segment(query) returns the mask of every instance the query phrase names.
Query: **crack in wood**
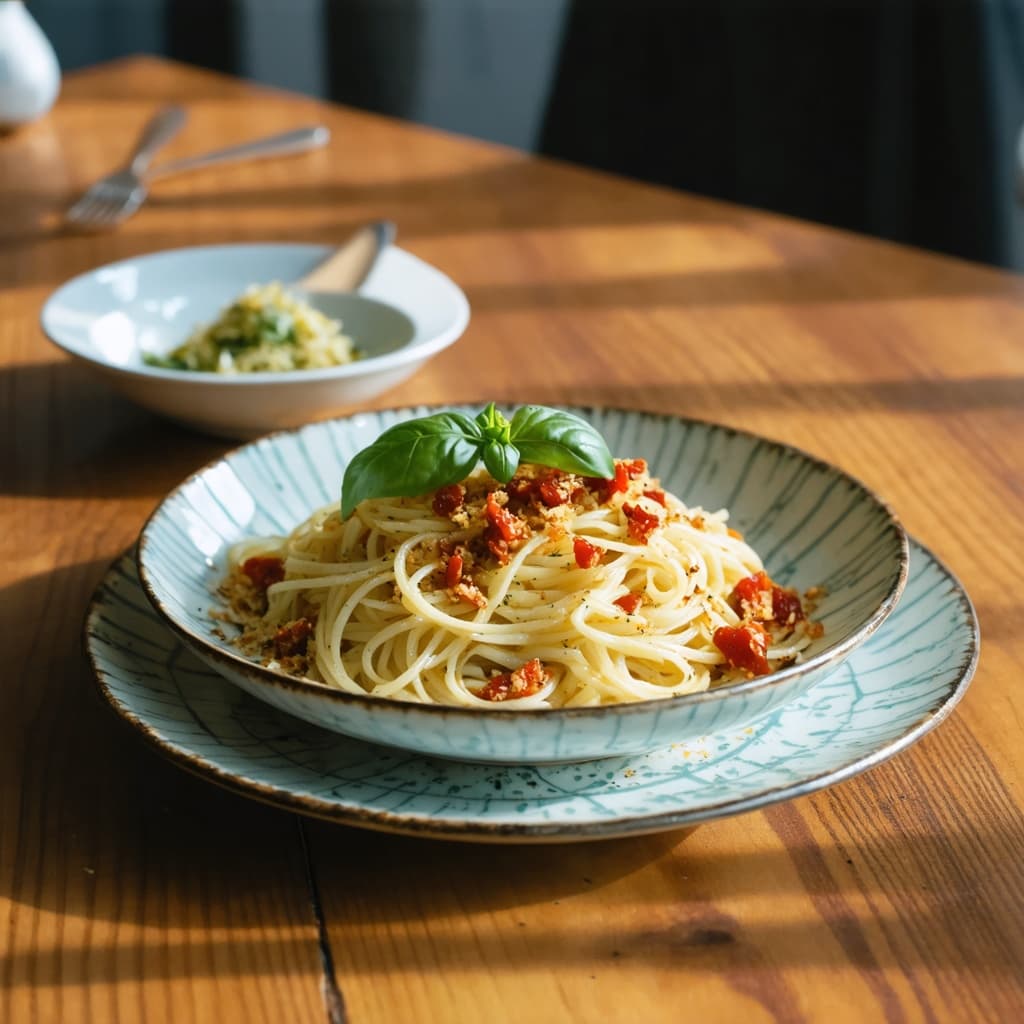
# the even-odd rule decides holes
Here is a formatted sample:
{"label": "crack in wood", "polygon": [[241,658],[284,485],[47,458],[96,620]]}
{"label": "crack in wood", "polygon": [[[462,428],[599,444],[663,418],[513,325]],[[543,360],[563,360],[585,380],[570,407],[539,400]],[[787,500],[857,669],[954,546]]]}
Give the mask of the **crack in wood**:
{"label": "crack in wood", "polygon": [[349,1024],[344,997],[338,982],[324,912],[305,828],[301,817],[295,817],[304,859],[308,892],[317,930],[317,939],[321,965],[321,994],[324,1001],[328,1024]]}

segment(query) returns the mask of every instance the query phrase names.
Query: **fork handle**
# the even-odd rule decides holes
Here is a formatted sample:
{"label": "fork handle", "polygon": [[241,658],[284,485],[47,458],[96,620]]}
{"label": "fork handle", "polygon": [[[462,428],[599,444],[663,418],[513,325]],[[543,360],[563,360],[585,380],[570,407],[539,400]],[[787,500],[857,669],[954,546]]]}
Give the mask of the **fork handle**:
{"label": "fork handle", "polygon": [[228,162],[305,152],[326,145],[331,136],[327,126],[319,125],[295,130],[204,154],[167,163],[153,169],[146,177],[150,180]]}
{"label": "fork handle", "polygon": [[156,152],[180,131],[186,120],[186,112],[181,106],[171,105],[163,108],[148,122],[139,138],[128,166],[129,170],[140,176],[146,172]]}

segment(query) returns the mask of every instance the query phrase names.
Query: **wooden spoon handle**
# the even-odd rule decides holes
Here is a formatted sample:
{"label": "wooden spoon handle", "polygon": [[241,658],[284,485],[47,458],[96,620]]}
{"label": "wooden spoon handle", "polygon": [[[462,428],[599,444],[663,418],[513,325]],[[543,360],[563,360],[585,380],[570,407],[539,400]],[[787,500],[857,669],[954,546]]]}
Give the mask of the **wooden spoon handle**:
{"label": "wooden spoon handle", "polygon": [[392,242],[396,233],[395,225],[390,220],[372,223],[360,229],[322,263],[297,283],[298,288],[308,291],[325,291],[340,292],[355,291],[368,275],[381,250]]}

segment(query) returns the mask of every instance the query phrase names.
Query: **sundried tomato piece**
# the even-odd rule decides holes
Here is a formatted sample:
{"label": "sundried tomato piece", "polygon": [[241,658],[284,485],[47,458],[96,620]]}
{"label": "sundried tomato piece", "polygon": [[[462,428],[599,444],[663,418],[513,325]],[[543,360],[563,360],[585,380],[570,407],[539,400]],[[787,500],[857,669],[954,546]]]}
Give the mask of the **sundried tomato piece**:
{"label": "sundried tomato piece", "polygon": [[495,492],[490,492],[487,497],[485,512],[488,525],[484,535],[488,547],[501,564],[505,564],[508,560],[509,551],[530,536],[530,529],[527,523],[500,505],[497,501]]}
{"label": "sundried tomato piece", "polygon": [[641,543],[647,543],[654,531],[661,525],[662,521],[658,515],[647,510],[640,505],[626,504],[622,507],[627,519],[627,528],[630,536]]}
{"label": "sundried tomato piece", "polygon": [[301,618],[282,626],[276,631],[273,642],[275,655],[277,659],[306,653],[309,637],[314,631],[314,624],[308,618]]}
{"label": "sundried tomato piece", "polygon": [[640,594],[631,592],[617,599],[613,603],[620,608],[627,614],[632,615],[636,613],[642,602],[642,595]]}
{"label": "sundried tomato piece", "polygon": [[503,539],[510,543],[514,541],[525,539],[529,534],[529,527],[525,522],[502,506],[496,500],[495,492],[490,492],[487,497],[485,515],[491,527],[495,528]]}
{"label": "sundried tomato piece", "polygon": [[724,626],[717,628],[713,636],[713,642],[722,653],[730,665],[756,676],[767,674],[771,671],[767,656],[769,637],[764,627],[757,623],[746,623],[738,627]]}
{"label": "sundried tomato piece", "polygon": [[573,543],[574,556],[577,566],[582,569],[590,569],[596,567],[600,562],[605,553],[605,549],[591,543],[583,537],[575,537]]}
{"label": "sundried tomato piece", "polygon": [[258,589],[265,591],[272,585],[284,579],[285,574],[284,563],[281,558],[274,556],[253,556],[246,560],[241,567],[242,571]]}
{"label": "sundried tomato piece", "polygon": [[763,570],[737,582],[729,598],[729,604],[742,618],[763,622],[774,622],[780,625],[793,625],[804,618],[802,603],[796,591],[776,585]]}
{"label": "sundried tomato piece", "polygon": [[511,501],[526,503],[533,497],[536,486],[536,481],[532,478],[528,477],[514,476],[504,487]]}
{"label": "sundried tomato piece", "polygon": [[538,495],[545,506],[552,508],[568,503],[570,497],[563,487],[559,487],[558,476],[552,475],[538,482],[537,489]]}
{"label": "sundried tomato piece", "polygon": [[804,619],[805,615],[800,598],[795,590],[772,585],[772,604],[774,621],[781,626],[791,626]]}
{"label": "sundried tomato piece", "polygon": [[488,548],[500,565],[505,565],[508,563],[510,550],[508,542],[501,537],[493,534],[489,529],[485,537]]}
{"label": "sundried tomato piece", "polygon": [[760,591],[771,590],[771,583],[765,571],[761,570],[750,576],[740,580],[734,588],[732,596],[739,600],[755,601]]}
{"label": "sundried tomato piece", "polygon": [[540,691],[550,678],[550,674],[539,659],[533,658],[511,673],[502,673],[491,677],[482,689],[476,692],[478,696],[485,700],[496,702],[530,696]]}
{"label": "sundried tomato piece", "polygon": [[450,555],[445,570],[445,579],[447,587],[452,588],[458,584],[462,577],[464,562],[463,557],[457,552]]}
{"label": "sundried tomato piece", "polygon": [[607,503],[615,493],[625,493],[628,489],[630,480],[639,478],[647,472],[647,464],[645,459],[633,459],[631,460],[615,460],[615,472],[613,477],[608,479],[588,477],[583,479],[585,486],[594,493],[601,503]]}
{"label": "sundried tomato piece", "polygon": [[593,477],[583,477],[583,483],[586,489],[592,493],[599,503],[603,504],[608,502],[613,492],[613,488],[615,483],[614,479],[608,479]]}
{"label": "sundried tomato piece", "polygon": [[729,604],[735,612],[745,618],[762,618],[766,616],[753,613],[760,609],[770,614],[770,603],[768,599],[771,592],[772,584],[766,573],[762,570],[738,581],[728,599]]}
{"label": "sundried tomato piece", "polygon": [[439,488],[435,493],[432,504],[433,511],[439,516],[450,518],[464,506],[465,494],[465,488],[460,484],[453,484]]}

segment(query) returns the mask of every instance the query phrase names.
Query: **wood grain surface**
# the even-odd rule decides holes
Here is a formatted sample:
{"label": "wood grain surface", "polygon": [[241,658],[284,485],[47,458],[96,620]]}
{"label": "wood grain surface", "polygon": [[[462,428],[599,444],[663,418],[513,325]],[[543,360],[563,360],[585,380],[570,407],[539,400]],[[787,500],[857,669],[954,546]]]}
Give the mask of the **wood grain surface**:
{"label": "wood grain surface", "polygon": [[[531,158],[521,154],[150,60],[131,60],[68,76],[58,108],[44,121],[0,140],[0,623],[7,651],[0,686],[0,1020],[7,1022],[440,1022],[485,1021],[1006,1022],[1024,1019],[1024,707],[1017,608],[1024,544],[1024,287],[1019,277]],[[474,318],[463,340],[377,404],[490,399],[597,402],[711,418],[800,445],[862,478],[894,504],[909,529],[960,575],[979,611],[984,646],[976,681],[953,718],[911,750],[853,782],[766,811],[655,837],[551,848],[487,848],[390,837],[309,822],[217,790],[163,762],[98,704],[79,645],[87,596],[165,491],[226,446],[135,409],[44,341],[36,319],[45,296],[66,278],[107,261],[177,245],[251,239],[335,241],[364,220],[388,217],[399,224],[401,244],[450,273],[469,294]],[[190,121],[168,155],[181,155],[322,119],[335,132],[331,147],[308,156],[213,170],[159,184],[141,212],[111,235],[74,235],[60,227],[60,212],[81,187],[111,168],[159,102],[186,102]]]}

